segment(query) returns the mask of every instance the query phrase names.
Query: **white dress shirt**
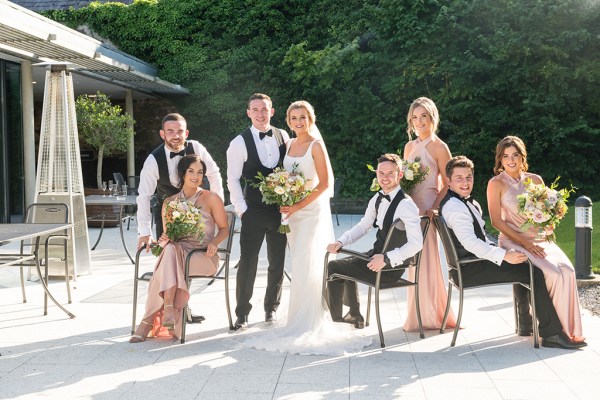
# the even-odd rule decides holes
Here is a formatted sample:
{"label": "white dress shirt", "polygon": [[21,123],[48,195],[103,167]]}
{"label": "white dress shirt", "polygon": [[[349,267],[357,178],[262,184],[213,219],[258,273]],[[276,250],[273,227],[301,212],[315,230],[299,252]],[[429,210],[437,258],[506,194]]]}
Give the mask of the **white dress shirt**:
{"label": "white dress shirt", "polygon": [[[156,190],[159,178],[159,170],[157,162],[154,156],[151,153],[146,159],[140,174],[140,181],[138,190],[137,205],[138,209],[137,214],[138,234],[141,236],[148,236],[152,235],[151,224],[152,217],[150,207],[150,201]],[[210,190],[218,194],[224,200],[224,194],[221,176],[217,165],[204,146],[195,140],[189,140],[188,142],[192,143],[195,154],[199,156],[206,165],[207,170],[205,174],[210,184]],[[170,182],[174,186],[179,186],[179,179],[177,171],[177,166],[182,156],[176,156],[170,159],[170,151],[165,145],[164,150],[165,150]],[[158,221],[155,223],[162,223]]]}
{"label": "white dress shirt", "polygon": [[[242,174],[244,164],[248,158],[248,152],[243,137],[239,134],[231,142],[227,151],[227,184],[230,194],[230,201],[234,205],[236,213],[240,216],[246,211],[248,207],[244,198],[243,190],[240,181]],[[259,130],[252,125],[251,131],[260,161],[266,168],[273,168],[278,165],[280,153],[278,144],[274,133],[272,137],[266,136],[261,140],[259,136]],[[280,130],[282,134],[284,142],[289,141],[289,136],[286,131]]]}
{"label": "white dress shirt", "polygon": [[475,205],[463,202],[454,197],[449,199],[442,208],[442,215],[445,220],[447,225],[454,233],[459,241],[466,250],[479,258],[486,259],[498,265],[502,264],[506,250],[496,246],[486,238],[485,242],[478,238],[475,232],[473,224],[473,217],[466,207],[470,207],[478,222],[481,228],[484,233],[484,222],[481,217],[480,212]]}
{"label": "white dress shirt", "polygon": [[[391,266],[395,267],[402,264],[405,260],[413,256],[422,249],[423,241],[419,212],[418,208],[412,199],[407,194],[406,196],[398,205],[394,213],[393,222],[398,218],[402,220],[405,226],[407,238],[407,243],[400,247],[390,250],[386,254],[390,260]],[[369,232],[375,222],[380,230],[383,226],[384,218],[392,202],[382,198],[377,214],[375,208],[375,204],[379,195],[377,193],[369,202],[364,216],[361,221],[348,231],[347,231],[337,240],[344,246],[352,244]],[[391,200],[400,192],[400,186],[388,194]]]}

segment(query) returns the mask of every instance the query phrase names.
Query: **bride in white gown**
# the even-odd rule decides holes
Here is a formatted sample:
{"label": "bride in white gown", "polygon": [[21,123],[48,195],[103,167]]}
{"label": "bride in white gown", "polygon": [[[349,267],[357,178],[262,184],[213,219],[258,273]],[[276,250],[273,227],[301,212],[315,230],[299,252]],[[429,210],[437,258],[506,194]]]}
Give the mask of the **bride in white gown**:
{"label": "bride in white gown", "polygon": [[335,241],[329,201],[333,191],[333,175],[326,148],[319,132],[315,124],[316,120],[313,107],[306,101],[296,101],[289,106],[286,119],[288,126],[296,133],[296,138],[287,143],[287,151],[283,163],[286,170],[291,171],[295,164],[298,170],[302,171],[314,189],[310,195],[298,203],[288,207],[281,207],[281,212],[289,215],[288,219],[291,232],[287,234],[291,257],[292,275],[288,312],[269,329],[255,333],[251,333],[244,342],[245,346],[272,351],[305,354],[340,355],[357,352],[372,342],[372,338],[361,336],[351,325],[332,322],[325,300],[322,295],[323,263],[327,244]]}

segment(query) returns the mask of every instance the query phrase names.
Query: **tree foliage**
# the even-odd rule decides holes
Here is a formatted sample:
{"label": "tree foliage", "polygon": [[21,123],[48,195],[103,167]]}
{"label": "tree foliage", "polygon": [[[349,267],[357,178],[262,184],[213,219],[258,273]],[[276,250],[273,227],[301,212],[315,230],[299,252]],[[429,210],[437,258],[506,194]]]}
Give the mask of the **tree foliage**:
{"label": "tree foliage", "polygon": [[330,149],[335,173],[345,178],[343,196],[367,197],[371,174],[364,166],[382,153],[402,149],[407,140],[405,115],[413,98],[426,95],[437,103],[441,117],[440,135],[455,155],[463,153],[474,160],[477,168],[477,190],[480,198],[492,171],[496,141],[509,134],[520,136],[528,146],[530,168],[551,182],[558,174],[578,187],[583,195],[600,196],[600,160],[597,156],[600,125],[600,8],[594,0],[389,0],[369,1],[347,0],[205,0],[139,0],[128,6],[120,4],[93,4],[83,9],[50,13],[52,17],[73,27],[85,24],[123,50],[158,66],[162,78],[184,85],[192,95],[177,102],[187,119],[192,136],[204,143],[223,166],[226,144],[249,123],[245,114],[246,100],[252,92],[267,92],[274,100],[274,125],[284,127],[285,106],[295,100],[306,99],[316,107],[319,127]]}
{"label": "tree foliage", "polygon": [[135,131],[127,126],[134,122],[131,116],[122,112],[121,107],[117,105],[112,105],[107,95],[99,92],[94,96],[82,95],[77,98],[75,103],[77,118],[78,132],[81,138],[89,145],[96,150],[98,159],[96,176],[98,188],[102,188],[102,167],[103,157],[126,151],[130,140]]}

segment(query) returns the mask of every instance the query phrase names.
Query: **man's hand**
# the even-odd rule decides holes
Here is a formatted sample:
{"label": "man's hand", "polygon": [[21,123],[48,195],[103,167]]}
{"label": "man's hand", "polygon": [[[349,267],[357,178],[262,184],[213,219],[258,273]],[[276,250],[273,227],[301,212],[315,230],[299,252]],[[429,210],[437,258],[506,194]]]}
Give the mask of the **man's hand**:
{"label": "man's hand", "polygon": [[505,261],[511,264],[518,264],[527,261],[528,257],[523,253],[515,250],[508,250],[505,255],[504,258]]}
{"label": "man's hand", "polygon": [[338,241],[331,243],[327,246],[327,250],[329,253],[336,254],[341,247],[342,249],[342,243]]}
{"label": "man's hand", "polygon": [[[139,250],[142,247],[153,242],[154,241],[151,235],[146,235],[148,236],[140,236],[138,239],[137,249]],[[148,247],[146,247],[146,252],[149,252],[150,248]]]}
{"label": "man's hand", "polygon": [[368,268],[374,272],[378,272],[386,265],[383,254],[376,254],[372,256],[371,260],[367,265]]}

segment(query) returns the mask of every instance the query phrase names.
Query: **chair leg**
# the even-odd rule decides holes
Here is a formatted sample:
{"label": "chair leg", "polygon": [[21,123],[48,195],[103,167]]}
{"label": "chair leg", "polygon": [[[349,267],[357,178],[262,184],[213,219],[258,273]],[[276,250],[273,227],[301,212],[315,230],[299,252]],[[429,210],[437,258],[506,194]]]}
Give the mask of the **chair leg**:
{"label": "chair leg", "polygon": [[368,290],[367,307],[367,312],[366,317],[365,326],[369,326],[370,322],[370,310],[371,302],[372,288],[370,285]]}
{"label": "chair leg", "polygon": [[380,317],[379,302],[379,288],[375,287],[375,307],[376,317],[379,335],[381,348],[385,348],[385,344]]}
{"label": "chair leg", "polygon": [[225,293],[226,309],[228,317],[229,326],[229,330],[233,330],[234,327],[233,324],[230,305],[229,288],[229,255],[227,255],[225,261],[226,265],[225,270],[225,280],[224,284],[225,288]]}
{"label": "chair leg", "polygon": [[453,286],[450,282],[448,285],[448,292],[447,303],[442,323],[440,330],[440,335],[444,333],[448,315],[449,313],[451,303],[452,291]]}
{"label": "chair leg", "polygon": [[99,243],[103,233],[105,220],[105,216],[103,214],[102,218],[100,230],[98,237],[95,243],[92,247],[91,250],[95,250],[95,249]]}
{"label": "chair leg", "polygon": [[514,289],[513,292],[513,304],[514,318],[515,330],[515,334],[518,334],[518,327],[519,329],[518,322],[518,316],[517,303],[517,299],[515,295],[514,294]]}
{"label": "chair leg", "polygon": [[22,291],[23,303],[27,303],[26,294],[24,282],[24,273],[23,268],[25,267],[22,267],[18,269],[20,269],[20,273],[21,287]]}
{"label": "chair leg", "polygon": [[[182,318],[182,327],[181,334],[180,343],[183,344],[185,343],[186,329],[187,322],[189,310],[188,304],[186,304],[183,309]],[[188,286],[189,288],[189,283]]]}
{"label": "chair leg", "polygon": [[137,251],[136,256],[136,260],[134,270],[134,280],[133,284],[134,286],[132,303],[133,307],[132,313],[132,317],[131,334],[134,335],[135,331],[136,318],[137,308],[138,286],[140,253],[144,250],[144,246]]}
{"label": "chair leg", "polygon": [[539,348],[539,333],[536,308],[535,296],[534,277],[534,273],[533,266],[529,260],[530,274],[530,282],[529,286],[530,292],[532,310],[533,330],[533,334],[534,348]]}
{"label": "chair leg", "polygon": [[459,310],[455,328],[454,331],[453,338],[451,343],[451,347],[454,347],[455,345],[459,329],[460,329],[460,324],[462,316],[463,306],[464,294],[464,290],[460,289],[459,290]]}
{"label": "chair leg", "polygon": [[419,327],[420,337],[422,339],[426,338],[425,337],[422,322],[421,314],[420,310],[419,293],[418,284],[416,284],[414,293],[415,299],[417,318]]}
{"label": "chair leg", "polygon": [[65,268],[65,280],[67,289],[68,299],[68,304],[71,304],[72,302],[70,286],[70,279],[69,270],[68,259],[67,250],[66,252],[67,244],[65,240],[65,252],[64,256]]}

